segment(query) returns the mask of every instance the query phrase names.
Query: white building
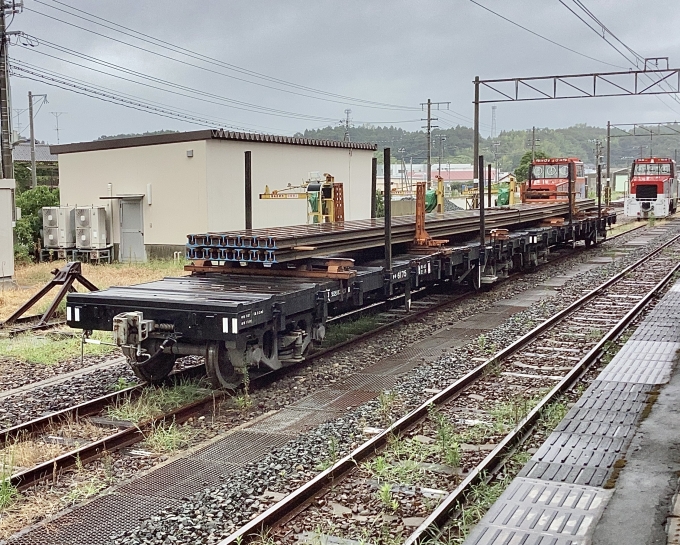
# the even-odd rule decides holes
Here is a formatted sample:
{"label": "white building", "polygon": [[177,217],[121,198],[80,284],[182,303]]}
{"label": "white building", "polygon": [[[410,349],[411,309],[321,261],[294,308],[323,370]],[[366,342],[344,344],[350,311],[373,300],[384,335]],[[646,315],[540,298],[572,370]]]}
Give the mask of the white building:
{"label": "white building", "polygon": [[58,155],[61,205],[84,205],[107,206],[110,239],[123,259],[143,260],[148,257],[165,256],[183,249],[188,233],[245,229],[245,178],[244,151],[252,151],[252,208],[253,228],[259,228],[303,224],[307,222],[307,204],[305,200],[259,200],[267,185],[272,190],[299,184],[308,178],[310,172],[328,173],[344,185],[345,220],[370,218],[372,160],[375,144],[313,140],[302,138],[231,132],[220,129],[124,138],[51,146],[51,152]]}

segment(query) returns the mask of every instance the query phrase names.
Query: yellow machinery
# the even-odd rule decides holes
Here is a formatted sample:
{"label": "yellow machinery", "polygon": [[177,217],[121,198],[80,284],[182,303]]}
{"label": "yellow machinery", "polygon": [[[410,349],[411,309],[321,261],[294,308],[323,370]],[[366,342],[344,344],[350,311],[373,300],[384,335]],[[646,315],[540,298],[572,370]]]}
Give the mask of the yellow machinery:
{"label": "yellow machinery", "polygon": [[[492,184],[491,189],[492,195],[496,196],[499,206],[509,205],[511,206],[521,201],[517,194],[519,186],[521,194],[522,184],[518,184],[514,175],[509,174],[497,182]],[[479,209],[479,192],[477,187],[465,190],[462,194],[466,199],[466,209]],[[501,199],[501,193],[505,192],[503,187],[506,183],[508,186],[508,203],[503,203]]]}
{"label": "yellow machinery", "polygon": [[438,214],[442,214],[445,212],[444,199],[444,184],[443,177],[437,175],[437,190],[436,188],[437,204],[436,211]]}
{"label": "yellow machinery", "polygon": [[307,223],[331,223],[344,221],[344,201],[343,184],[335,181],[332,175],[325,173],[325,180],[321,181],[308,180],[298,186],[288,185],[286,189],[272,191],[265,185],[265,192],[259,195],[259,199],[283,200],[290,199],[307,200]]}

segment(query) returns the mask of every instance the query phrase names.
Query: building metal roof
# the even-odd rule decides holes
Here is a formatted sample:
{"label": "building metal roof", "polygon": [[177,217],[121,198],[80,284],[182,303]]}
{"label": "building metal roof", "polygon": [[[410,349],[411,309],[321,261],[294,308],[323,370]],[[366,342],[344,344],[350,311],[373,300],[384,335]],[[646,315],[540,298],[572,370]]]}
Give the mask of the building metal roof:
{"label": "building metal roof", "polygon": [[[23,162],[31,162],[31,148],[30,143],[17,143],[14,147],[12,152],[14,161]],[[41,162],[56,162],[58,159],[57,155],[50,153],[50,146],[46,144],[35,144],[36,152],[36,161]]]}
{"label": "building metal roof", "polygon": [[222,129],[208,129],[195,131],[173,133],[102,140],[50,146],[50,151],[54,154],[60,154],[100,150],[113,149],[205,140],[223,140],[242,141],[321,147],[353,149],[375,151],[378,145],[365,143],[310,139],[301,137],[294,137],[229,131]]}

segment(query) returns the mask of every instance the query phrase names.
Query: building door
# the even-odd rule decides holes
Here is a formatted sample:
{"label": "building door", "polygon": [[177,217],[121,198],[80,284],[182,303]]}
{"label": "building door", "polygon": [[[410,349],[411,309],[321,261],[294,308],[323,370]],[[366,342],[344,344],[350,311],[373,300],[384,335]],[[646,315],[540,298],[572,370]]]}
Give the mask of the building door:
{"label": "building door", "polygon": [[120,202],[120,230],[121,234],[119,254],[120,261],[125,262],[141,262],[146,261],[146,255],[144,243],[142,199],[122,199]]}

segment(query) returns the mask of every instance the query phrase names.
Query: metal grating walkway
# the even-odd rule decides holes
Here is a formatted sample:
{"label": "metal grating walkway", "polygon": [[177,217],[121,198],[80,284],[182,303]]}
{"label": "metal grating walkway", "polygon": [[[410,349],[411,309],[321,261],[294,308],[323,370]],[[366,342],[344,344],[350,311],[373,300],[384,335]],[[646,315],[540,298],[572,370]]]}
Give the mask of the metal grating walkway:
{"label": "metal grating walkway", "polygon": [[[179,458],[154,469],[141,477],[121,486],[109,495],[96,498],[89,503],[64,513],[51,521],[41,523],[10,539],[8,543],[12,545],[47,545],[54,544],[93,545],[110,543],[112,535],[137,527],[141,521],[157,514],[161,508],[179,506],[186,497],[222,482],[230,475],[249,463],[261,459],[274,449],[282,446],[303,432],[341,415],[346,411],[378,397],[380,392],[393,388],[402,374],[418,366],[424,361],[432,361],[448,350],[465,344],[478,334],[491,328],[493,323],[468,329],[446,328],[396,354],[384,358],[325,390],[313,393],[285,408],[259,419],[246,427],[211,443],[186,457]],[[495,306],[488,312],[505,319],[523,308],[511,306]]]}
{"label": "metal grating walkway", "polygon": [[658,391],[658,386],[669,381],[680,350],[680,282],[677,282],[646,317],[631,337],[563,419],[467,538],[463,545],[584,545],[591,542],[590,538],[611,494],[609,480],[614,472],[616,462],[623,457],[634,436],[641,415],[647,404],[651,392]]}

